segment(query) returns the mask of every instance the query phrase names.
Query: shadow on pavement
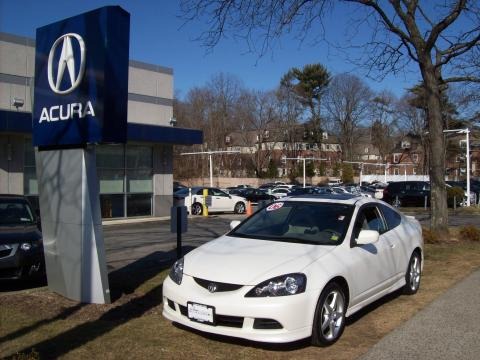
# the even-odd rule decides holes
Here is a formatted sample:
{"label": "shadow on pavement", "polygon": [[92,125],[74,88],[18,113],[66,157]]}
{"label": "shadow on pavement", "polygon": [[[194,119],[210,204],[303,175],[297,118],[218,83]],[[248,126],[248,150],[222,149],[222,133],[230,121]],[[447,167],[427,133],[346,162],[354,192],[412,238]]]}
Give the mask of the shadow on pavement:
{"label": "shadow on pavement", "polygon": [[[133,293],[138,287],[154,277],[161,272],[171,266],[176,259],[176,249],[167,252],[159,251],[154,252],[123,267],[109,273],[109,282],[112,304],[123,295],[127,295]],[[184,255],[194,249],[196,247],[190,246],[182,246],[182,253]]]}

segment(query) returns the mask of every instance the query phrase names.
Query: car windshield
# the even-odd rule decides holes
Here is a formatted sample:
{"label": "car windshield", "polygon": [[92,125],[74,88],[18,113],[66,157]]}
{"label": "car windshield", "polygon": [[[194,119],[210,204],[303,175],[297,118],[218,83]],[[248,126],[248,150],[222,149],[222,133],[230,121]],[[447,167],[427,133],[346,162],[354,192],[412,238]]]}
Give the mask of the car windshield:
{"label": "car windshield", "polygon": [[19,199],[0,199],[0,226],[4,226],[22,224],[32,224],[34,221],[34,217],[31,210],[30,206],[24,201]]}
{"label": "car windshield", "polygon": [[284,242],[291,242],[324,245],[338,245],[343,241],[349,225],[354,206],[334,203],[284,201],[286,202],[276,202],[256,213],[228,234],[232,236],[266,240],[272,240]]}

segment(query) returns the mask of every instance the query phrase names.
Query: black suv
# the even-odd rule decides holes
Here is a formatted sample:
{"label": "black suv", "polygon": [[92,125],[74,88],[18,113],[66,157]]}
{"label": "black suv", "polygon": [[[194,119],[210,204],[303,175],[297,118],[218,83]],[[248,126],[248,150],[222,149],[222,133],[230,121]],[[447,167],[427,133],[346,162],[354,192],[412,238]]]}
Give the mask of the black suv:
{"label": "black suv", "polygon": [[18,195],[0,195],[0,280],[7,279],[18,279],[32,277],[36,275],[44,276],[45,272],[42,236],[39,229],[39,221],[30,204],[24,196]]}
{"label": "black suv", "polygon": [[404,206],[424,206],[426,199],[428,207],[430,200],[430,186],[428,182],[422,181],[402,181],[398,182],[392,182],[384,189],[383,198],[384,201],[397,207]]}

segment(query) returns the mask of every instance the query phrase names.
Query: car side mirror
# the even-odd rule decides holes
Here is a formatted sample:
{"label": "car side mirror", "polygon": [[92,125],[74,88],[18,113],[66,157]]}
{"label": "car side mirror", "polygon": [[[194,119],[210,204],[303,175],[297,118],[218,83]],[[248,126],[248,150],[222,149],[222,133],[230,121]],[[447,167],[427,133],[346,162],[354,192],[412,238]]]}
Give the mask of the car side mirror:
{"label": "car side mirror", "polygon": [[234,220],[230,222],[230,229],[232,230],[238,226],[238,225],[242,222],[238,220]]}
{"label": "car side mirror", "polygon": [[379,239],[379,232],[374,230],[361,230],[356,241],[357,245],[363,245],[372,244],[378,241]]}

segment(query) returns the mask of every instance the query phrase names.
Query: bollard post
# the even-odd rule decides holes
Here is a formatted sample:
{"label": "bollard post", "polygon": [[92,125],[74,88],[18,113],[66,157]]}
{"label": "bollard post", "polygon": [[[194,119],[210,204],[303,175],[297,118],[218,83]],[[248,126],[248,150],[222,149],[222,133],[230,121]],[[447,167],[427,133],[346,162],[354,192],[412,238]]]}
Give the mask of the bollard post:
{"label": "bollard post", "polygon": [[182,233],[187,232],[188,230],[188,225],[187,206],[173,206],[171,209],[171,213],[170,228],[171,234],[176,232],[177,236],[177,245],[176,254],[177,260],[181,258],[183,254],[182,247]]}
{"label": "bollard post", "polygon": [[208,215],[208,208],[207,203],[208,189],[203,188],[203,216],[207,217]]}

